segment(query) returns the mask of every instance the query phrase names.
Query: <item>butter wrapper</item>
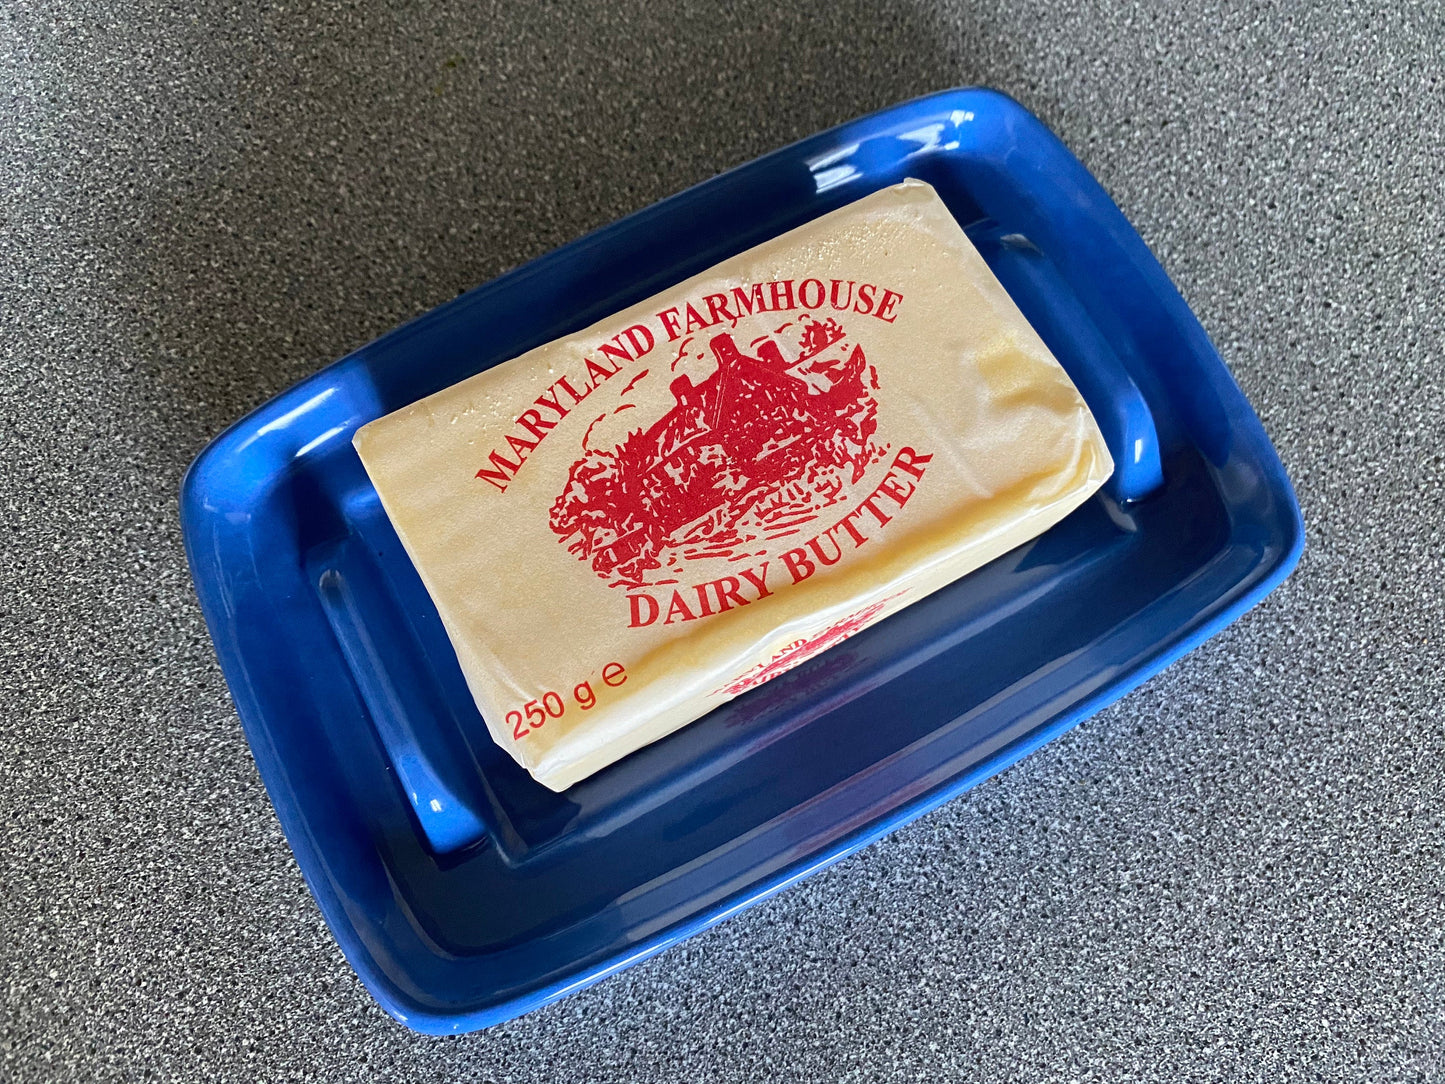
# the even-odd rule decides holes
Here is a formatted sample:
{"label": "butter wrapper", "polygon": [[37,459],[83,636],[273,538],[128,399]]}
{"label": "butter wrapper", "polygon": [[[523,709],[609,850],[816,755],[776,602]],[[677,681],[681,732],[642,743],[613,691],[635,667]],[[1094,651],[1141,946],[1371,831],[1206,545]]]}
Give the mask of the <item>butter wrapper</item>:
{"label": "butter wrapper", "polygon": [[359,429],[354,445],[443,620],[472,693],[494,740],[544,785],[559,791],[798,664],[1044,531],[1089,497],[1113,471],[1111,457],[1084,401],[929,185],[912,180],[870,195],[733,258],[613,317],[490,369]]}

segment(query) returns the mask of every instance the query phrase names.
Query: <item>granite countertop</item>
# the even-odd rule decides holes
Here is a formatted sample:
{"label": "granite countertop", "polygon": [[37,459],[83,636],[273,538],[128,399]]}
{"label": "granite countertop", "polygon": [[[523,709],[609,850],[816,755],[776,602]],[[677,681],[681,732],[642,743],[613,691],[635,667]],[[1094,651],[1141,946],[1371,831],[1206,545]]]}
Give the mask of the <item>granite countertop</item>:
{"label": "granite countertop", "polygon": [[[805,15],[770,4],[387,5],[368,0],[285,5],[21,1],[0,7],[0,979],[0,1081],[96,1081],[1423,1080],[1445,1080],[1445,483],[1445,276],[1440,155],[1445,143],[1445,9],[1430,3],[945,4],[842,0]],[[1309,543],[1296,575],[1241,622],[1119,703],[988,784],[783,895],[585,993],[489,1032],[443,1041],[410,1034],[378,1010],[346,965],[302,882],[255,771],[199,614],[182,553],[175,500],[184,467],[211,437],[251,407],[395,324],[558,244],[773,147],[904,98],[959,83],[997,86],[1033,109],[1083,158],[1165,263],[1256,406],[1300,492]]]}

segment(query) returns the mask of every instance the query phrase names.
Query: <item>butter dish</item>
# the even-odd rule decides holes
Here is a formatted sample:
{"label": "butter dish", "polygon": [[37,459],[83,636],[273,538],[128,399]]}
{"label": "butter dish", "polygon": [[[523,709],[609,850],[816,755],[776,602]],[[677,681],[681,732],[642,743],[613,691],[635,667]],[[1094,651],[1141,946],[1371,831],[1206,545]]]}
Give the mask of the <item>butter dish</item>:
{"label": "butter dish", "polygon": [[[183,485],[180,518],[197,594],[257,765],[300,868],[343,952],[381,1006],[413,1029],[440,1034],[484,1028],[562,997],[732,915],[960,794],[1108,704],[1237,618],[1279,584],[1298,561],[1304,534],[1292,487],[1258,419],[1164,271],[1097,182],[1039,121],[1003,94],[960,88],[889,108],[750,162],[569,244],[443,305],[318,372],[233,425],[198,456]],[[539,784],[491,738],[434,604],[351,443],[361,427],[647,299],[761,243],[912,177],[930,186],[1087,404],[1114,467],[1106,482],[1050,529],[559,792]]]}

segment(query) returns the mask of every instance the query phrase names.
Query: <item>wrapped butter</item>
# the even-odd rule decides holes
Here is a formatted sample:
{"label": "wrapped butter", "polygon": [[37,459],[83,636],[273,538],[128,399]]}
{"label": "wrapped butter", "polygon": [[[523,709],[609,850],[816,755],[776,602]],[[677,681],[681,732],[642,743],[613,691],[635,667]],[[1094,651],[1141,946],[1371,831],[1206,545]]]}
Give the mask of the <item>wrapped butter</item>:
{"label": "wrapped butter", "polygon": [[829,213],[575,334],[538,348],[360,428],[354,446],[444,622],[463,672],[494,740],[544,785],[560,791],[1045,531],[1096,491],[1114,465],[1083,399],[929,185],[911,179]]}

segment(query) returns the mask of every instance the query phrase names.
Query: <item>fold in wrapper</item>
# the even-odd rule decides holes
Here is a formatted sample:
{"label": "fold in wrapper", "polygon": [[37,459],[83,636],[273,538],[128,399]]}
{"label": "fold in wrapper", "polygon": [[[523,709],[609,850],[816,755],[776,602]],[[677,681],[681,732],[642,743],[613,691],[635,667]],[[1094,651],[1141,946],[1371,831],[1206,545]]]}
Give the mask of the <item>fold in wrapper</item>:
{"label": "fold in wrapper", "polygon": [[575,334],[547,344],[362,427],[354,444],[442,619],[492,738],[544,785],[560,791],[1039,534],[1087,499],[1113,471],[1110,455],[1084,401],[929,185],[911,179],[842,207]]}

